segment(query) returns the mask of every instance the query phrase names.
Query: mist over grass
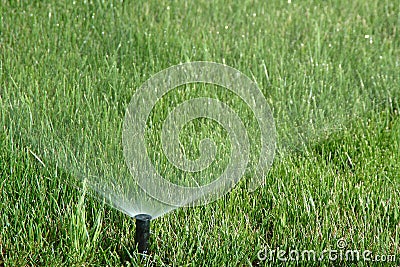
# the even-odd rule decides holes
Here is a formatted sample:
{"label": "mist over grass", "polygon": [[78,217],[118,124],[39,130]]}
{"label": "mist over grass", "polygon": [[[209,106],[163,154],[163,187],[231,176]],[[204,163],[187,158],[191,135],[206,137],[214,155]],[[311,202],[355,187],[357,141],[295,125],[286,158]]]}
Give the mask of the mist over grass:
{"label": "mist over grass", "polygon": [[[399,254],[400,206],[400,121],[399,117],[400,75],[400,9],[395,1],[364,1],[249,1],[234,3],[195,1],[189,3],[160,1],[80,1],[1,2],[0,61],[0,265],[11,266],[132,265],[175,266],[252,266],[274,264],[257,259],[257,252],[264,247],[321,251],[330,247],[335,248],[337,240],[344,237],[349,248],[371,251],[375,254]],[[244,181],[218,201],[202,207],[178,209],[152,222],[151,253],[145,260],[134,253],[134,223],[131,218],[96,199],[79,184],[80,176],[88,175],[81,163],[97,173],[106,172],[121,180],[125,174],[120,140],[125,110],[136,89],[153,74],[173,65],[193,61],[209,61],[227,64],[241,71],[257,83],[272,109],[278,134],[277,157],[267,177],[268,185],[248,194]],[[152,149],[153,161],[173,182],[177,173],[160,153],[159,128],[168,112],[179,103],[192,97],[205,96],[216,98],[229,104],[243,120],[251,136],[251,155],[257,158],[259,136],[253,115],[237,96],[211,86],[188,86],[175,89],[157,104],[148,123],[148,147]],[[227,163],[229,150],[226,134],[218,125],[201,119],[188,124],[180,136],[192,158],[197,158],[197,144],[203,137],[211,137],[218,145],[218,161],[207,174],[218,174]],[[80,156],[70,167],[54,160],[59,144],[66,145],[68,140]],[[252,176],[251,163],[245,179]],[[107,163],[93,160],[97,158],[107,159]],[[44,124],[50,118],[53,125]]]}

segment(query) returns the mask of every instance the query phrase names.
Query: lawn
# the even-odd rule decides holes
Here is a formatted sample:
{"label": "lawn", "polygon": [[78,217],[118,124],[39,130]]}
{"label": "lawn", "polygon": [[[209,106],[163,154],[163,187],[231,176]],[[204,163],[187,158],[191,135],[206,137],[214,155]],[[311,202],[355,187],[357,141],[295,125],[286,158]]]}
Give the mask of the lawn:
{"label": "lawn", "polygon": [[[318,256],[325,250],[356,250],[396,261],[387,264],[400,264],[400,4],[395,1],[362,0],[350,1],[216,1],[10,1],[0,0],[1,19],[0,40],[0,266],[269,266],[280,265],[329,266],[337,264],[348,266],[368,266],[377,262],[335,260],[311,261],[281,261],[276,250],[283,250],[287,258],[294,251],[314,250]],[[243,121],[250,139],[250,162],[243,179],[232,191],[208,205],[172,210],[152,221],[151,247],[147,257],[135,253],[135,223],[126,205],[114,208],[86,186],[88,177],[103,177],[97,190],[106,190],[113,182],[128,175],[123,157],[121,137],[125,112],[135,91],[153,75],[173,65],[194,61],[209,61],[228,65],[242,72],[258,85],[271,109],[277,133],[277,147],[273,164],[266,176],[266,184],[253,192],[247,191],[247,182],[254,174],[254,167],[260,152],[260,132],[253,113],[238,96],[224,88],[208,84],[192,84],[175,88],[154,106],[146,127],[147,149],[155,168],[173,182],[191,186],[183,172],[175,168],[163,154],[160,139],[161,126],[167,115],[182,102],[198,97],[211,97],[227,103]],[[207,170],[188,177],[206,185],[220,174],[229,163],[230,143],[225,130],[217,123],[203,118],[194,120],[183,128],[180,137],[190,159],[199,158],[199,141],[208,137],[215,141],[217,161]],[[78,157],[74,160],[61,158],[63,148]],[[271,252],[273,258],[262,259]],[[345,248],[337,247],[345,241]]]}

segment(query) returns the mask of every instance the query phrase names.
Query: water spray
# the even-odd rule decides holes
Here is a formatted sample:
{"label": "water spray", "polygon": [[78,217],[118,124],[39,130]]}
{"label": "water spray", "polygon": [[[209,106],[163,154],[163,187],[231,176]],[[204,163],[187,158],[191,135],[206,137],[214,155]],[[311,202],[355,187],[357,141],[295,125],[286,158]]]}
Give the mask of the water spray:
{"label": "water spray", "polygon": [[[241,102],[250,108],[257,122],[260,134],[258,159],[254,159],[252,163],[254,173],[248,183],[248,191],[253,191],[266,183],[266,175],[274,159],[276,144],[276,131],[273,116],[264,95],[254,82],[240,71],[225,65],[209,62],[191,62],[170,67],[154,75],[137,89],[126,110],[122,130],[120,112],[117,106],[109,107],[106,116],[95,116],[104,113],[104,104],[89,105],[86,97],[67,101],[61,98],[49,99],[39,92],[33,96],[35,101],[20,102],[14,97],[9,100],[14,109],[6,109],[10,131],[18,130],[18,135],[24,143],[29,144],[37,159],[44,160],[71,174],[73,181],[79,188],[82,180],[116,209],[135,219],[136,228],[135,241],[138,253],[145,254],[149,252],[150,225],[152,220],[180,207],[190,207],[207,204],[216,200],[229,192],[243,177],[250,161],[250,140],[244,123],[233,107],[214,97],[199,97],[184,101],[175,107],[164,120],[161,131],[161,148],[169,163],[184,173],[197,173],[207,169],[216,160],[218,144],[211,138],[202,139],[199,145],[200,157],[194,160],[187,158],[180,145],[180,131],[190,122],[197,119],[205,119],[217,122],[226,132],[231,147],[229,163],[219,177],[210,182],[206,176],[200,176],[188,185],[172,182],[158,172],[147,146],[146,132],[148,128],[147,121],[157,103],[171,90],[192,83],[200,83],[218,86],[239,97]],[[48,105],[60,108],[53,112],[48,112]],[[79,112],[69,113],[63,109],[74,110],[79,106]],[[35,106],[27,103],[37,103],[46,103]]]}
{"label": "water spray", "polygon": [[[200,97],[188,100],[178,105],[173,111],[169,113],[163,124],[161,138],[163,152],[175,167],[185,172],[198,172],[208,167],[215,159],[216,144],[209,139],[204,140],[200,145],[200,157],[195,160],[188,159],[182,153],[179,140],[180,130],[189,122],[198,118],[206,118],[216,121],[227,131],[232,149],[230,163],[218,179],[205,185],[183,186],[171,182],[164,178],[155,169],[148,155],[145,138],[145,131],[148,118],[157,102],[172,89],[190,83],[202,83],[219,85],[237,95],[249,106],[254,113],[261,133],[260,138],[260,153],[256,170],[256,174],[249,183],[249,190],[253,191],[265,183],[266,174],[273,161],[275,149],[275,139],[276,135],[273,117],[265,98],[255,83],[242,73],[228,66],[209,62],[193,62],[171,67],[154,75],[137,90],[126,110],[122,134],[122,140],[125,163],[128,168],[134,183],[123,183],[123,188],[140,188],[140,192],[145,192],[147,198],[151,198],[156,209],[151,209],[149,203],[141,198],[135,198],[140,200],[142,208],[134,216],[136,223],[135,240],[138,252],[144,254],[148,253],[150,232],[150,221],[178,207],[190,207],[207,204],[228,193],[237,182],[243,177],[250,158],[250,144],[246,129],[240,117],[226,104],[214,98]],[[130,199],[133,194],[127,194]]]}
{"label": "water spray", "polygon": [[[80,188],[83,181],[116,209],[135,219],[136,227],[135,240],[138,252],[144,254],[149,253],[150,221],[181,207],[191,207],[212,202],[229,192],[240,181],[249,165],[253,173],[247,184],[250,192],[266,184],[266,177],[274,159],[276,148],[281,154],[286,148],[297,147],[316,139],[323,133],[328,133],[344,124],[350,117],[363,111],[368,104],[369,95],[358,95],[333,93],[322,86],[307,91],[288,86],[278,87],[272,94],[271,101],[267,101],[255,82],[239,71],[226,65],[209,62],[191,62],[170,67],[154,75],[137,89],[126,110],[122,130],[119,106],[87,99],[99,99],[95,91],[63,98],[51,98],[40,90],[27,94],[21,90],[21,97],[15,97],[14,93],[0,95],[5,100],[0,102],[1,117],[8,131],[24,144],[20,147],[28,146],[31,152],[42,165],[49,163],[69,173]],[[180,102],[164,120],[161,131],[161,149],[169,163],[184,173],[195,173],[207,169],[216,159],[217,144],[208,138],[203,139],[199,144],[199,158],[191,161],[183,152],[180,141],[180,132],[187,123],[199,118],[216,121],[228,134],[231,147],[230,160],[223,173],[210,183],[205,176],[188,185],[171,182],[160,174],[150,158],[146,140],[147,122],[156,104],[171,90],[191,83],[212,84],[228,90],[235,95],[251,110],[257,122],[260,133],[258,160],[255,158],[250,166],[250,144],[246,128],[234,109],[217,98],[200,97]],[[277,125],[269,107],[268,102],[274,103]],[[276,135],[280,136],[280,147],[276,146]],[[63,91],[54,95],[65,95]]]}

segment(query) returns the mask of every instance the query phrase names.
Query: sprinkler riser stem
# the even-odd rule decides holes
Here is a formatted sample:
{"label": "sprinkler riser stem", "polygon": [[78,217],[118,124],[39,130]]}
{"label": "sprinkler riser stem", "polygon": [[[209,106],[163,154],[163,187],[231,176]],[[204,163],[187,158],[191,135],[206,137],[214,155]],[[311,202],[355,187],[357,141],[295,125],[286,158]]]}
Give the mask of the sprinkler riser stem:
{"label": "sprinkler riser stem", "polygon": [[149,245],[150,229],[150,222],[152,217],[150,215],[144,214],[140,214],[135,216],[136,221],[136,225],[135,242],[137,246],[138,252],[142,254],[147,254]]}

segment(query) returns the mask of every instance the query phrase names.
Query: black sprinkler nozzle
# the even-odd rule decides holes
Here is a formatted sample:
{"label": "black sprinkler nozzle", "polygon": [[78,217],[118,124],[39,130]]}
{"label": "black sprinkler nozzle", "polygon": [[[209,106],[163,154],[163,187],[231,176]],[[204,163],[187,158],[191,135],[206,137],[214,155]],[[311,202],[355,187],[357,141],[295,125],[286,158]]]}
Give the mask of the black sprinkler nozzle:
{"label": "black sprinkler nozzle", "polygon": [[135,216],[136,221],[136,225],[135,242],[137,245],[138,252],[142,254],[147,254],[149,245],[150,229],[150,222],[152,218],[150,215],[146,214],[139,214]]}

